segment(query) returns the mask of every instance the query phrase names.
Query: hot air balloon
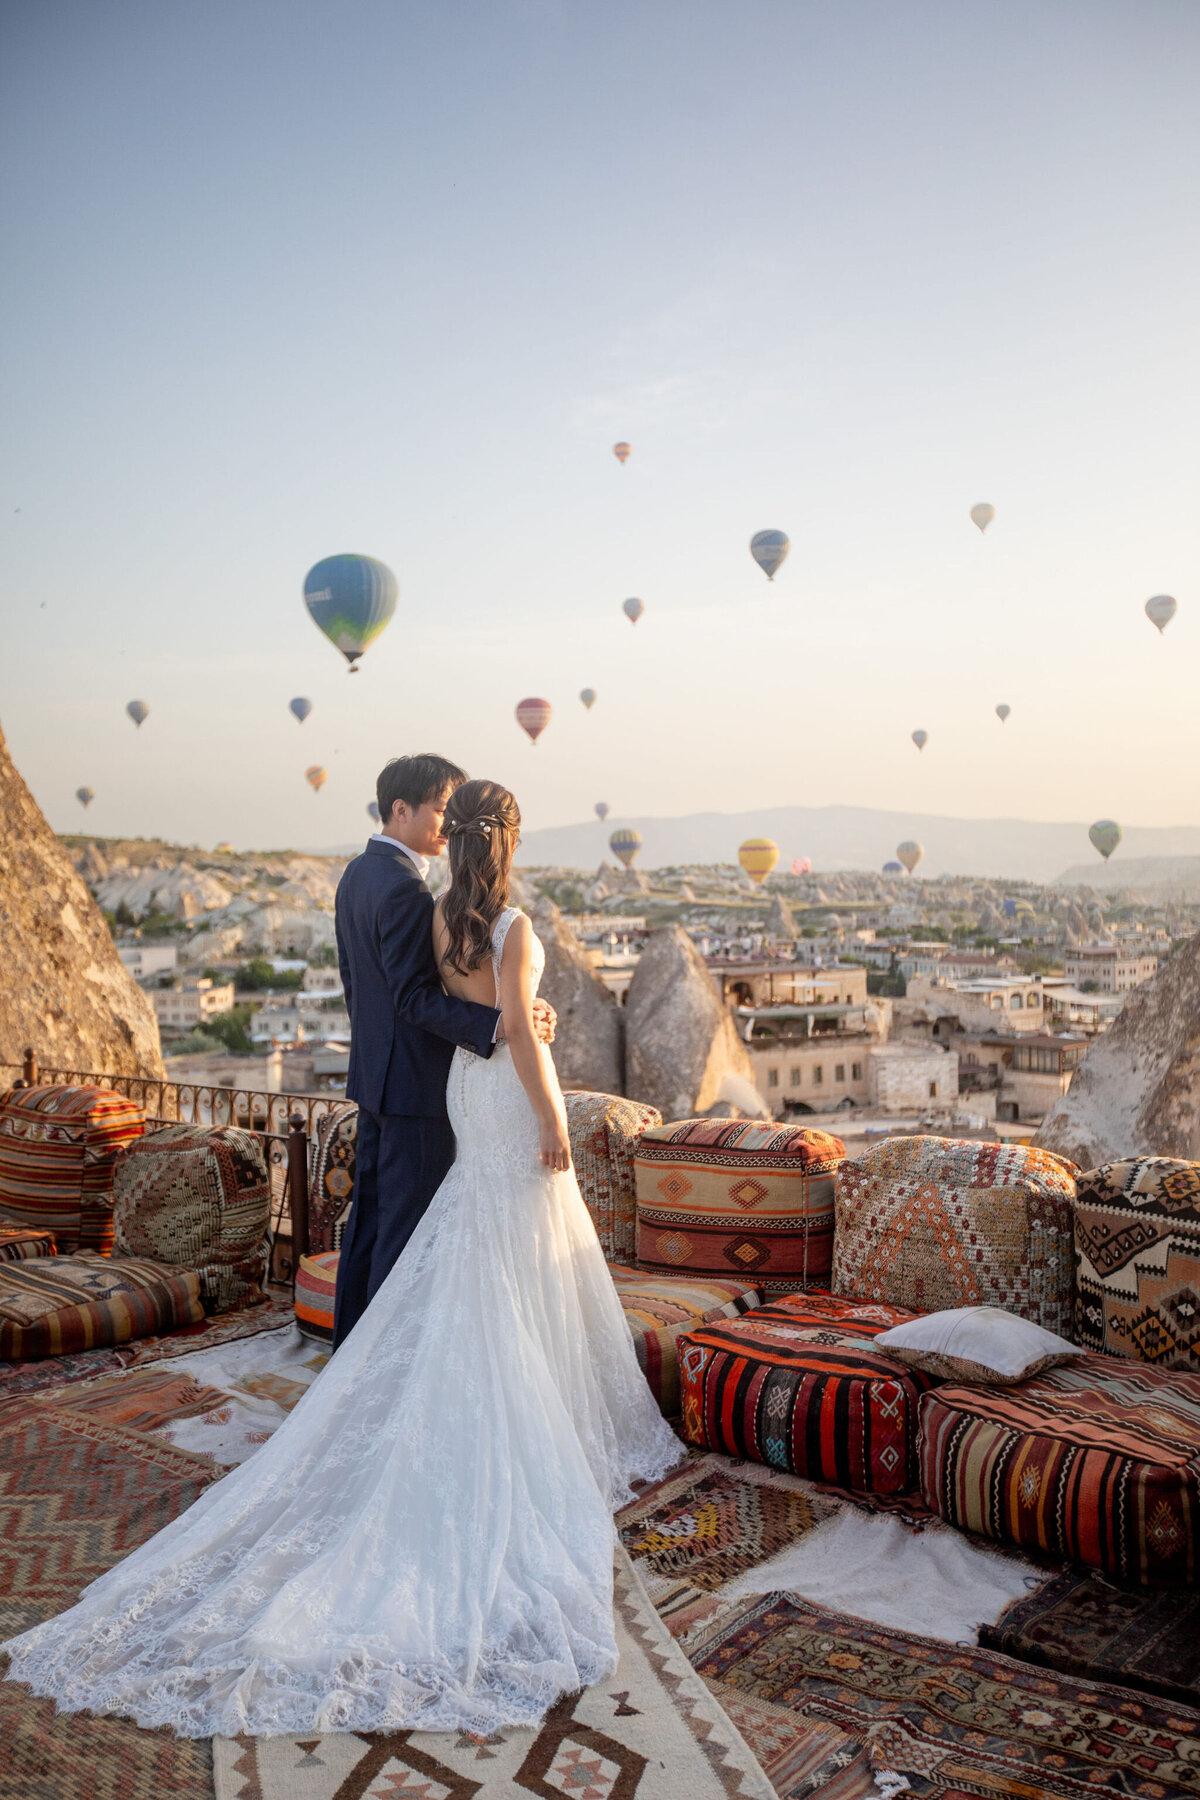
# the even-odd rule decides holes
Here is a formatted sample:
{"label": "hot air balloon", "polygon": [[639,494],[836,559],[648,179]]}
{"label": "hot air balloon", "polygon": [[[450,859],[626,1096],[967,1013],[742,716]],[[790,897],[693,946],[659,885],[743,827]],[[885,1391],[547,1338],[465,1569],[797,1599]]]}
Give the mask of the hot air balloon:
{"label": "hot air balloon", "polygon": [[586,709],[590,710],[594,704],[597,696],[595,690],[590,688],[586,688],[580,691],[579,698]]}
{"label": "hot air balloon", "polygon": [[923,848],[918,842],[911,840],[906,840],[897,847],[896,857],[910,876],[922,859],[924,853]]}
{"label": "hot air balloon", "polygon": [[378,825],[381,818],[379,805],[377,800],[373,799],[367,803],[366,810],[370,818]]}
{"label": "hot air balloon", "polygon": [[622,465],[626,462],[631,454],[631,445],[625,441],[620,441],[613,446],[613,454]]}
{"label": "hot air balloon", "polygon": [[645,610],[644,604],[639,598],[628,598],[623,603],[622,609],[632,624],[636,624]]}
{"label": "hot air balloon", "polygon": [[917,729],[912,732],[911,737],[913,742],[919,751],[923,751],[925,744],[928,740],[928,733],[922,729]]}
{"label": "hot air balloon", "polygon": [[775,574],[785,560],[790,550],[790,541],[786,533],[772,528],[756,532],[750,541],[750,551],[754,559],[766,574],[769,580],[773,580]]}
{"label": "hot air balloon", "polygon": [[231,842],[227,841],[221,841],[214,846],[214,854],[232,854],[234,848]]}
{"label": "hot air balloon", "polygon": [[628,828],[620,828],[612,834],[609,841],[609,847],[626,869],[631,867],[639,852],[643,841],[640,834],[635,830]]}
{"label": "hot air balloon", "polygon": [[1177,602],[1174,597],[1167,595],[1157,595],[1147,601],[1144,609],[1147,616],[1156,627],[1161,635],[1174,616],[1177,610]]}
{"label": "hot air balloon", "polygon": [[594,811],[596,815],[602,823],[606,820],[610,809],[609,804],[605,802],[600,802],[595,804]]}
{"label": "hot air balloon", "polygon": [[892,876],[904,873],[903,865],[898,861],[893,859],[888,861],[883,865],[882,870],[883,874]]}
{"label": "hot air balloon", "polygon": [[515,709],[515,715],[518,723],[534,743],[550,721],[553,709],[548,701],[534,696],[521,701]]}
{"label": "hot air balloon", "polygon": [[94,791],[89,787],[80,787],[75,792],[75,797],[85,811],[89,807],[94,798]]}
{"label": "hot air balloon", "polygon": [[744,841],[739,848],[738,859],[742,869],[760,886],[778,863],[779,856],[778,844],[767,838],[751,838]]}
{"label": "hot air balloon", "polygon": [[319,765],[312,765],[305,772],[305,778],[315,793],[319,792],[327,779],[327,771]]}
{"label": "hot air balloon", "polygon": [[985,532],[995,516],[995,507],[988,503],[980,503],[973,506],[970,511],[970,517],[981,533]]}
{"label": "hot air balloon", "polygon": [[131,700],[127,705],[125,710],[134,723],[136,727],[140,727],[148,715],[150,709],[143,700]]}
{"label": "hot air balloon", "polygon": [[807,858],[802,858],[796,857],[793,861],[791,873],[796,876],[811,873],[812,867],[811,860]]}
{"label": "hot air balloon", "polygon": [[1000,703],[995,708],[995,713],[1002,723],[1006,721],[1011,712],[1011,707],[1005,703]]}
{"label": "hot air balloon", "polygon": [[313,704],[311,700],[303,697],[292,698],[289,704],[289,709],[301,725],[311,713]]}
{"label": "hot air balloon", "polygon": [[1092,824],[1088,833],[1091,843],[1106,862],[1122,841],[1123,833],[1119,824],[1111,820],[1101,820]]}
{"label": "hot air balloon", "polygon": [[313,620],[348,661],[351,673],[356,672],[355,664],[392,618],[397,604],[398,586],[395,576],[384,564],[370,557],[356,554],[340,554],[323,559],[308,572],[303,585],[304,599]]}

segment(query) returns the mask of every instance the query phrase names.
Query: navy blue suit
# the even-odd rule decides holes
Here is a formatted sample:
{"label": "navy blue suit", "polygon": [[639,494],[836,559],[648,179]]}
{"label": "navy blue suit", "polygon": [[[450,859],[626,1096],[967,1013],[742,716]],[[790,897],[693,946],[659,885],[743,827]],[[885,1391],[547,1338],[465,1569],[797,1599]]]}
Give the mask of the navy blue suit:
{"label": "navy blue suit", "polygon": [[446,994],[440,983],[432,943],[433,899],[412,860],[400,846],[374,838],[346,870],[337,890],[335,911],[338,957],[352,1032],[346,1094],[359,1105],[353,1208],[342,1240],[335,1304],[334,1349],[344,1340],[394,1265],[454,1160],[454,1140],[445,1109],[448,1071],[456,1045],[490,1056],[499,1012]]}

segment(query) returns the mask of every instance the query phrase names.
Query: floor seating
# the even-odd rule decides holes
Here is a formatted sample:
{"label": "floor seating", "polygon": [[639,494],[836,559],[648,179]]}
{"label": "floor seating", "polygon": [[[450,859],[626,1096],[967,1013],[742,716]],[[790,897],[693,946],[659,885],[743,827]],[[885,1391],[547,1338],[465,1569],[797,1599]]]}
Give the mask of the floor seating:
{"label": "floor seating", "polygon": [[645,1131],[661,1126],[661,1114],[650,1104],[581,1089],[564,1094],[574,1169],[607,1260],[624,1265],[637,1256],[637,1210],[634,1160],[636,1149]]}
{"label": "floor seating", "polygon": [[732,1320],[704,1324],[682,1335],[678,1344],[685,1438],[693,1444],[856,1491],[879,1494],[903,1493],[915,1485],[917,1432],[921,1396],[932,1384],[931,1378],[874,1349],[874,1336],[915,1316],[911,1311],[891,1305],[811,1294],[781,1298]]}
{"label": "floor seating", "polygon": [[56,1245],[53,1233],[32,1228],[12,1227],[0,1227],[0,1262],[24,1260],[39,1257],[56,1255]]}
{"label": "floor seating", "polygon": [[925,1502],[951,1525],[1033,1549],[1040,1549],[1122,1579],[1161,1587],[1197,1580],[1197,1535],[1200,1530],[1200,1377],[1095,1354],[1088,1354],[1013,1387],[937,1385],[921,1401],[920,1479]]}
{"label": "floor seating", "polygon": [[96,1085],[50,1085],[11,1089],[0,1097],[0,1226],[50,1230],[62,1255],[85,1249],[108,1255],[113,1241],[112,1202],[113,1165],[118,1151],[144,1133],[144,1109],[123,1095]]}
{"label": "floor seating", "polygon": [[892,1138],[837,1168],[832,1292],[845,1297],[878,1300],[924,1312],[978,1304],[997,1305],[1067,1337],[1073,1330],[1075,1166],[1053,1154],[1021,1145],[930,1137]]}
{"label": "floor seating", "polygon": [[1200,1163],[1157,1157],[1145,1157],[1107,1163],[1080,1176],[1074,1218],[1076,1265],[1075,1341],[1088,1348],[1170,1369],[1200,1371]]}
{"label": "floor seating", "polygon": [[296,1269],[295,1292],[296,1323],[303,1334],[320,1342],[331,1342],[333,1333],[337,1266],[340,1260],[340,1250],[324,1250],[301,1256]]}
{"label": "floor seating", "polygon": [[846,1157],[842,1140],[825,1133],[760,1121],[697,1118],[645,1129],[634,1152],[637,1192],[637,1258],[640,1268],[692,1276],[739,1274],[769,1295],[829,1286],[834,1230],[834,1172]]}
{"label": "floor seating", "polygon": [[312,1160],[309,1176],[308,1247],[311,1254],[340,1250],[345,1225],[351,1209],[355,1171],[358,1106],[354,1101],[335,1101],[316,1122]]}
{"label": "floor seating", "polygon": [[48,1256],[0,1264],[0,1360],[16,1361],[68,1354],[112,1345],[202,1322],[205,1316],[200,1291],[200,1279],[196,1272],[145,1259],[103,1256],[91,1250],[64,1256]]}
{"label": "floor seating", "polygon": [[154,1129],[120,1154],[113,1175],[115,1249],[118,1256],[154,1259],[172,1267],[190,1269],[198,1275],[202,1300],[208,1314],[225,1312],[266,1300],[263,1284],[266,1273],[270,1201],[269,1174],[260,1138],[236,1126],[196,1126],[176,1124]]}

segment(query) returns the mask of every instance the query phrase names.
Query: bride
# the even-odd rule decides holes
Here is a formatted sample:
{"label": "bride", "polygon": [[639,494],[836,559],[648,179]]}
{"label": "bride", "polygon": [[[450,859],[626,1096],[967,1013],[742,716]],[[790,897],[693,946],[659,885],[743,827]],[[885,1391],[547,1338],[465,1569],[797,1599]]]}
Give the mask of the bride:
{"label": "bride", "polygon": [[548,1051],[534,1037],[530,1013],[545,957],[527,916],[505,903],[521,817],[513,795],[493,782],[470,781],[455,791],[446,810],[452,883],[435,912],[435,951],[449,991],[501,1007],[505,1042],[487,1060],[456,1051],[446,1096],[457,1158],[396,1265],[342,1347],[273,1437],[166,1528],[88,1588],[73,1608],[9,1641],[9,1675],[68,1709],[121,1714],[189,1736],[395,1729],[491,1731],[538,1722],[557,1697],[609,1677],[616,1667],[612,1585],[613,1511],[631,1496],[631,1481],[660,1479],[683,1454],[647,1388],[571,1164],[562,1096]]}

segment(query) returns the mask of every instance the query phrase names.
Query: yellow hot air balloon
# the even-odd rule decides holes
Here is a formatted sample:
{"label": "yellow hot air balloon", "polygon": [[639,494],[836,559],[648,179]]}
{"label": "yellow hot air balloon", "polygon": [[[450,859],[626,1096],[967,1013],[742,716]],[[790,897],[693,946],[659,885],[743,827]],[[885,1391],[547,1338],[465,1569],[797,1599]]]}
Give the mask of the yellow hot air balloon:
{"label": "yellow hot air balloon", "polygon": [[320,791],[327,779],[327,771],[319,765],[312,765],[305,772],[305,778],[315,793]]}
{"label": "yellow hot air balloon", "polygon": [[779,861],[779,848],[775,842],[767,838],[749,838],[742,843],[738,852],[738,859],[742,868],[756,883],[761,885]]}
{"label": "yellow hot air balloon", "polygon": [[631,454],[631,445],[626,441],[620,441],[613,446],[613,454],[622,465],[626,462]]}

